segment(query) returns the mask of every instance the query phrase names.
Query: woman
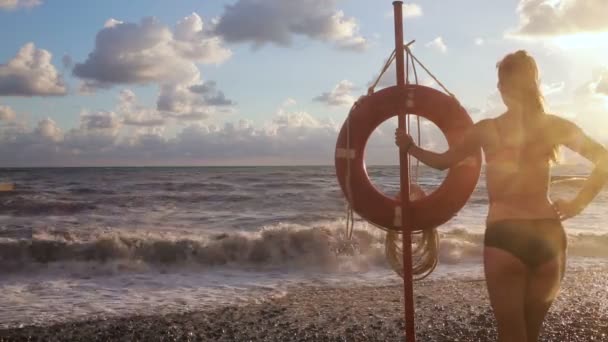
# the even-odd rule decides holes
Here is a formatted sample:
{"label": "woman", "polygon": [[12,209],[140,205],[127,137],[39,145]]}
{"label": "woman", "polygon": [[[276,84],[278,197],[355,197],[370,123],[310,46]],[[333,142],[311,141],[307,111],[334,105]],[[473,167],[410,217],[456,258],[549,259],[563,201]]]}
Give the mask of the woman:
{"label": "woman", "polygon": [[[498,89],[508,110],[497,118],[481,120],[466,133],[461,143],[442,153],[436,153],[419,148],[404,130],[396,129],[396,142],[399,147],[425,164],[436,169],[447,169],[482,148],[486,162],[486,176],[489,204],[484,243],[484,267],[489,296],[497,322],[499,341],[537,341],[543,320],[559,289],[565,264],[566,238],[561,221],[579,214],[599,192],[608,178],[608,153],[604,147],[587,136],[574,124],[562,118],[545,113],[539,86],[538,70],[534,59],[523,50],[508,55],[498,63]],[[556,160],[557,147],[564,145],[595,163],[595,168],[574,200],[551,202],[548,197],[551,162]]]}

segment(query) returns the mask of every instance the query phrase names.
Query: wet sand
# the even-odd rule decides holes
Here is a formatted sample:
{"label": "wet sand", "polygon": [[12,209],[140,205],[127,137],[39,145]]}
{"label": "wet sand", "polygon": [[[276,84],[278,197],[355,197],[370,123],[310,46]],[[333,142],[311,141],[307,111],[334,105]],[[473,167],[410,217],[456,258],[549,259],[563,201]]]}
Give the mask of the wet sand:
{"label": "wet sand", "polygon": [[[403,341],[403,305],[401,287],[396,286],[325,288],[305,287],[291,289],[286,296],[259,303],[218,308],[207,311],[159,316],[152,315],[66,323],[45,327],[27,327],[19,329],[0,330],[0,341],[316,341]],[[496,341],[496,330],[483,280],[462,281],[436,280],[415,283],[417,337],[419,341]],[[551,309],[544,326],[541,341],[608,341],[608,273],[603,271],[568,272],[559,297]]]}

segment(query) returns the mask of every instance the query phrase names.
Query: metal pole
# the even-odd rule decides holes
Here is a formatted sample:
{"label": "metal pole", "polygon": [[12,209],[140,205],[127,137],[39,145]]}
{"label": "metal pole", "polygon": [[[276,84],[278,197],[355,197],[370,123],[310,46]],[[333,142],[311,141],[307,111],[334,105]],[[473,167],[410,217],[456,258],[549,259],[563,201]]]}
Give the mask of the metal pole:
{"label": "metal pole", "polygon": [[[412,250],[409,217],[409,195],[410,191],[409,187],[409,163],[407,153],[400,152],[399,158],[400,164],[401,210],[401,223],[403,231],[402,238],[404,294],[405,316],[405,338],[406,342],[416,342],[415,332],[413,290],[412,257]],[[404,39],[402,9],[403,1],[394,1],[395,45],[397,86],[401,88],[405,86],[404,53]],[[398,127],[402,129],[406,128],[405,119],[406,112],[404,107],[402,112],[398,113]]]}

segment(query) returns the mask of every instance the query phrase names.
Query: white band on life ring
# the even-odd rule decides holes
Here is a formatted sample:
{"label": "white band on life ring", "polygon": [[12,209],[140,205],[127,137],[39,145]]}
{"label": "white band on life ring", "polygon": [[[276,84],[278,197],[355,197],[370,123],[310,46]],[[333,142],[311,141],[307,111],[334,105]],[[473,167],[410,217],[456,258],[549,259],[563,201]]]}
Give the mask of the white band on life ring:
{"label": "white band on life ring", "polygon": [[408,92],[406,96],[406,108],[410,109],[415,107],[414,94],[413,92]]}
{"label": "white band on life ring", "polygon": [[402,211],[401,206],[396,206],[395,208],[394,219],[394,223],[393,223],[395,227],[401,227],[402,215]]}
{"label": "white band on life ring", "polygon": [[356,155],[356,151],[355,149],[337,148],[336,151],[336,156],[337,158],[346,159],[354,159]]}

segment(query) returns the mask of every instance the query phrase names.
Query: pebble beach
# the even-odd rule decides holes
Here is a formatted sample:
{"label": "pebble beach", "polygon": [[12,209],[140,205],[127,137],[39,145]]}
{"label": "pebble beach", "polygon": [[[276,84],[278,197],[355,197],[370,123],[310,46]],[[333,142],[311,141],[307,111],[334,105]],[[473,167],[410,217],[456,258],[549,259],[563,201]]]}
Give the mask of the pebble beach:
{"label": "pebble beach", "polygon": [[[212,310],[177,314],[137,316],[73,322],[49,326],[31,326],[0,331],[0,341],[234,341],[403,341],[404,322],[402,288],[397,285],[375,287],[305,287],[292,289],[284,296],[257,303],[216,308]],[[457,281],[449,280],[420,281],[415,284],[417,341],[496,341],[496,330],[483,279]],[[558,298],[548,314],[541,337],[541,341],[608,341],[608,281],[603,269],[567,273]]]}

